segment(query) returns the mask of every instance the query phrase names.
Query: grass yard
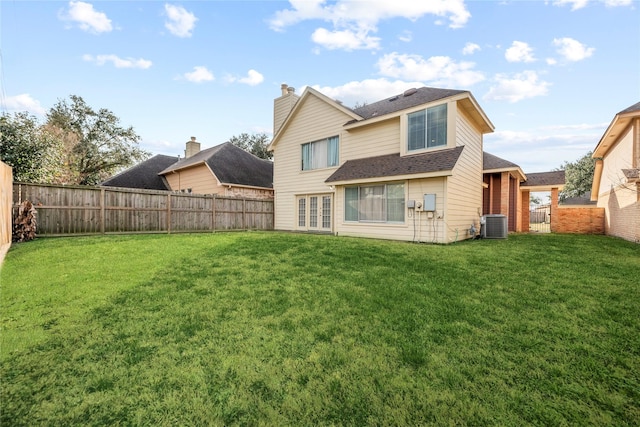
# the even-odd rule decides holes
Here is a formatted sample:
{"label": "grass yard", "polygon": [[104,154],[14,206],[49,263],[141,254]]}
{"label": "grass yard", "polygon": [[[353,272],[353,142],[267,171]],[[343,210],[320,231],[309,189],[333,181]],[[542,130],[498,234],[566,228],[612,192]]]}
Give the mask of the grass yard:
{"label": "grass yard", "polygon": [[0,425],[275,425],[279,426],[354,425],[555,425],[640,426],[640,245],[602,236],[546,235],[514,235],[505,240],[477,240],[442,246],[299,234],[256,232],[43,239],[11,247],[1,272]]}

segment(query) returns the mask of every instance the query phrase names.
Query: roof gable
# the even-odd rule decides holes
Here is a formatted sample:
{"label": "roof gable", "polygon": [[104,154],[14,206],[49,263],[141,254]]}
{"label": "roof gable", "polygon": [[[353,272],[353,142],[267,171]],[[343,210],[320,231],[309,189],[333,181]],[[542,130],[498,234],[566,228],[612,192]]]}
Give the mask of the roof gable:
{"label": "roof gable", "polygon": [[640,102],[638,102],[616,114],[614,118],[599,141],[592,155],[593,158],[602,158],[615,144],[620,136],[635,117],[640,117]]}
{"label": "roof gable", "polygon": [[318,91],[310,87],[307,87],[302,94],[274,136],[273,141],[268,145],[268,150],[272,151],[282,135],[295,116],[304,105],[306,100],[311,96],[314,96],[332,107],[337,109],[353,119],[362,119],[352,110],[344,106],[340,103],[330,98]]}

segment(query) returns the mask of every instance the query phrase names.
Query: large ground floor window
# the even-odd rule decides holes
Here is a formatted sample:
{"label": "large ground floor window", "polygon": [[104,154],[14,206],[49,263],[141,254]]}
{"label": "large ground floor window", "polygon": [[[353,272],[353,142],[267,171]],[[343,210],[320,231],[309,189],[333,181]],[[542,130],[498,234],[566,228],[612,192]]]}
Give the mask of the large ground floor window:
{"label": "large ground floor window", "polygon": [[345,187],[345,210],[344,215],[345,221],[362,222],[385,222],[402,223],[405,219],[405,198],[404,183],[396,183],[392,184],[384,184],[364,186],[355,186]]}

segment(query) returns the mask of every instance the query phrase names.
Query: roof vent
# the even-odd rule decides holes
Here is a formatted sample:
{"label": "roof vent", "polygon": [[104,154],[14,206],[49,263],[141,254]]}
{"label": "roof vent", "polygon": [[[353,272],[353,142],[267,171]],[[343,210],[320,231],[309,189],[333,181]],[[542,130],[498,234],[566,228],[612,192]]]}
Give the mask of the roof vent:
{"label": "roof vent", "polygon": [[397,96],[395,96],[391,98],[390,97],[389,102],[390,102],[398,100],[400,98]]}
{"label": "roof vent", "polygon": [[413,88],[406,90],[403,94],[404,97],[407,97],[412,95],[416,93],[417,91],[417,89],[416,88]]}

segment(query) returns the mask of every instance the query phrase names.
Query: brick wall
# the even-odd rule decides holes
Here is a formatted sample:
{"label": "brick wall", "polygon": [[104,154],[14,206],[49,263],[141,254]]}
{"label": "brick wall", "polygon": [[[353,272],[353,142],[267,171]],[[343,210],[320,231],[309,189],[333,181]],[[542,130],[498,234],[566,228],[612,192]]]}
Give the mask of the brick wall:
{"label": "brick wall", "polygon": [[587,234],[605,234],[605,209],[594,207],[565,207],[561,206],[556,208],[551,216],[551,228],[553,232],[560,233]]}

